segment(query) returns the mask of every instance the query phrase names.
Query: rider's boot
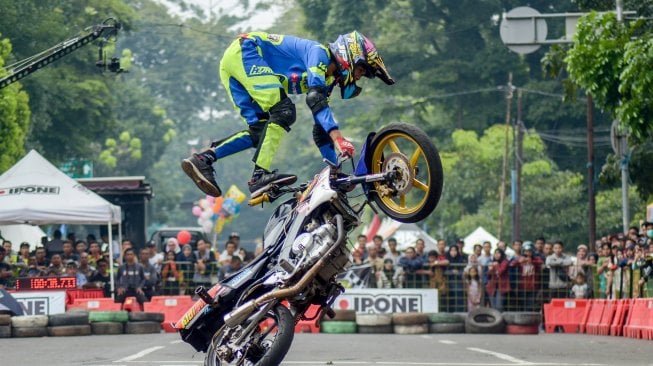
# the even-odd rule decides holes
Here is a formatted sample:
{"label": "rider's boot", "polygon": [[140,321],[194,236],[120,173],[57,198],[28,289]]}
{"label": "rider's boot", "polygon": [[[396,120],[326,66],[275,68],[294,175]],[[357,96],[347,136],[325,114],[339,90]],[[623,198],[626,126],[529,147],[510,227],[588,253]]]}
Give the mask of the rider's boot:
{"label": "rider's boot", "polygon": [[201,191],[208,195],[219,197],[221,196],[221,191],[215,179],[215,172],[212,165],[216,160],[215,153],[210,149],[198,154],[194,154],[190,157],[182,160],[181,166],[183,170],[193,181]]}
{"label": "rider's boot", "polygon": [[269,189],[272,185],[283,186],[293,184],[297,179],[297,175],[277,173],[277,170],[270,172],[257,166],[254,171],[252,177],[248,183],[249,188],[252,197],[255,197]]}

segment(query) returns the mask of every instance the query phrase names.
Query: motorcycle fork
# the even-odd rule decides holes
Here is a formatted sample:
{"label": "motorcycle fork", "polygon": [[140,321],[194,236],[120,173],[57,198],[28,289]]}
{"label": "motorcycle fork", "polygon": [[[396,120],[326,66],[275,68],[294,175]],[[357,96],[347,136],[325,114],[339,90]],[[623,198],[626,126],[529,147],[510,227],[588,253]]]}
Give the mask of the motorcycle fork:
{"label": "motorcycle fork", "polygon": [[267,304],[261,308],[258,313],[253,316],[250,324],[242,331],[240,336],[235,340],[234,344],[240,344],[246,336],[250,334],[254,329],[254,328],[259,326],[259,321],[264,317],[267,312],[271,310],[276,303],[276,301],[272,301]]}

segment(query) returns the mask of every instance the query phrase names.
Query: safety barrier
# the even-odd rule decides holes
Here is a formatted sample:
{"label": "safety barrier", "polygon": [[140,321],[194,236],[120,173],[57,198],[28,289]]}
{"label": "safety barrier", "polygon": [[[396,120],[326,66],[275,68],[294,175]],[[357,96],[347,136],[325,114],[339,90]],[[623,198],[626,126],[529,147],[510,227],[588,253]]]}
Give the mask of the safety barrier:
{"label": "safety barrier", "polygon": [[67,310],[74,309],[84,309],[90,311],[117,311],[121,310],[121,303],[115,303],[112,298],[89,298],[81,299],[79,298],[74,300],[71,304],[67,304],[66,307]]}
{"label": "safety barrier", "polygon": [[192,307],[195,302],[191,296],[153,296],[150,302],[146,302],[144,305],[144,312],[155,312],[164,314],[164,321],[162,322],[162,326],[165,332],[176,332],[177,330],[172,327],[171,323],[176,321],[181,317],[182,317],[187,310]]}
{"label": "safety barrier", "polygon": [[603,335],[622,336],[639,339],[653,340],[653,299],[643,299],[603,300],[581,300],[553,299],[550,304],[545,304],[544,308],[545,324],[545,332],[550,333],[555,332],[558,328],[567,333],[579,332],[594,335]]}
{"label": "safety barrier", "polygon": [[66,304],[71,304],[77,299],[84,299],[101,298],[105,297],[103,289],[99,288],[95,289],[78,289],[66,290]]}

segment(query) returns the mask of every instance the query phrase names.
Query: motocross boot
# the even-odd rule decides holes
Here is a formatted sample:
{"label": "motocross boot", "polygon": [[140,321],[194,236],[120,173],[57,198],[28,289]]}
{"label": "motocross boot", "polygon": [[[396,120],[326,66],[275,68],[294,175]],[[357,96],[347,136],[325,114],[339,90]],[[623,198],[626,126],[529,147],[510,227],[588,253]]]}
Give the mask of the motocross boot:
{"label": "motocross boot", "polygon": [[182,160],[181,166],[183,170],[193,181],[201,191],[208,195],[219,197],[221,196],[221,191],[215,179],[215,172],[212,165],[216,160],[214,153],[210,150],[208,150],[198,154],[194,154],[190,157]]}
{"label": "motocross boot", "polygon": [[293,184],[297,179],[297,175],[277,173],[277,169],[271,172],[257,167],[254,171],[253,175],[248,184],[252,197],[256,197],[267,190],[273,185],[282,186]]}

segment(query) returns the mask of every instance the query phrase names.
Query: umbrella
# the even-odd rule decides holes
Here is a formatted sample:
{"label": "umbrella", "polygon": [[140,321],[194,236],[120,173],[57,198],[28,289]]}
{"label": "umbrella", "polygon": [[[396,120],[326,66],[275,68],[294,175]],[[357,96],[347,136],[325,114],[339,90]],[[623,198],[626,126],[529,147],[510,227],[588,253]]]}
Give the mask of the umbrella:
{"label": "umbrella", "polygon": [[12,295],[3,289],[0,288],[0,313],[9,313],[13,316],[20,316],[24,315],[22,307]]}

